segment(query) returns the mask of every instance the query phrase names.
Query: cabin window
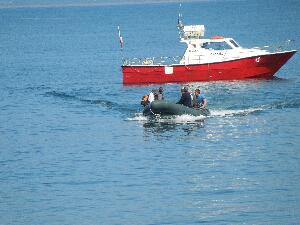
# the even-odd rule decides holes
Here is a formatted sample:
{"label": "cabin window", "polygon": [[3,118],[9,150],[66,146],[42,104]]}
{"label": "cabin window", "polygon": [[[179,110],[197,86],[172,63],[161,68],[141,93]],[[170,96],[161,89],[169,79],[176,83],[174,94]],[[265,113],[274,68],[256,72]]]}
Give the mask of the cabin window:
{"label": "cabin window", "polygon": [[234,45],[232,46],[239,47],[239,46],[234,40],[230,40],[230,43]]}
{"label": "cabin window", "polygon": [[220,42],[207,42],[203,43],[202,48],[216,50],[224,50],[231,49],[233,48],[224,41]]}

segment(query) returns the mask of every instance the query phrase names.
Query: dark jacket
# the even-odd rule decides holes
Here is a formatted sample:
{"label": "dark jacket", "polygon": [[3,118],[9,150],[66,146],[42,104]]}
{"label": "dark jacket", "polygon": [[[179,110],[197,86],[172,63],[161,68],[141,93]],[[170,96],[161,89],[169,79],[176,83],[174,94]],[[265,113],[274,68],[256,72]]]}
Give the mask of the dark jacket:
{"label": "dark jacket", "polygon": [[191,96],[189,92],[185,92],[183,93],[182,94],[181,98],[177,103],[177,104],[181,104],[188,107],[192,107],[192,101]]}

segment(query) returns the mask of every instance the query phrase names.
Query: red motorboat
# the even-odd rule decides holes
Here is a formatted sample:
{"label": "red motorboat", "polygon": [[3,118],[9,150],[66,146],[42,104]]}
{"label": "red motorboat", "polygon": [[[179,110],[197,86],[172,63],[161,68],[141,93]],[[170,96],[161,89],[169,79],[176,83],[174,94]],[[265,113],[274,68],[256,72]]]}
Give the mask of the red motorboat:
{"label": "red motorboat", "polygon": [[239,80],[253,78],[262,78],[267,79],[272,78],[277,71],[296,53],[296,50],[285,50],[290,46],[291,40],[287,41],[284,45],[272,50],[269,46],[249,48],[243,48],[232,38],[226,38],[221,36],[217,36],[210,38],[203,38],[205,29],[204,25],[194,25],[184,26],[180,19],[178,25],[180,33],[180,41],[187,44],[187,49],[182,57],[162,57],[158,58],[132,59],[125,59],[122,66],[123,82],[125,84],[159,83],[180,82],[212,81],[217,80]]}

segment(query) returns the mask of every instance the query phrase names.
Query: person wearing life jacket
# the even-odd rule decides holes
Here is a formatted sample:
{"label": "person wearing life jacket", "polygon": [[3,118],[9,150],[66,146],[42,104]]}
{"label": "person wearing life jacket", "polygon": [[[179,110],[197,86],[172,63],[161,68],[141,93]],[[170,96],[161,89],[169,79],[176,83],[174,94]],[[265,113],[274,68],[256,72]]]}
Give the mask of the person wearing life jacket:
{"label": "person wearing life jacket", "polygon": [[144,107],[149,104],[149,99],[148,101],[149,96],[148,95],[144,95],[142,98],[141,103],[141,105],[145,106]]}
{"label": "person wearing life jacket", "polygon": [[144,95],[142,98],[141,105],[145,106],[149,104],[155,100],[158,100],[158,95],[157,90],[153,89],[148,95]]}
{"label": "person wearing life jacket", "polygon": [[161,87],[157,90],[158,89],[154,89],[148,94],[150,95],[144,95],[142,98],[141,105],[145,106],[154,101],[159,100],[164,100],[163,88]]}
{"label": "person wearing life jacket", "polygon": [[201,93],[200,89],[196,89],[194,93],[193,103],[193,107],[196,108],[203,109],[205,108],[207,104],[207,100],[204,94],[202,93]]}

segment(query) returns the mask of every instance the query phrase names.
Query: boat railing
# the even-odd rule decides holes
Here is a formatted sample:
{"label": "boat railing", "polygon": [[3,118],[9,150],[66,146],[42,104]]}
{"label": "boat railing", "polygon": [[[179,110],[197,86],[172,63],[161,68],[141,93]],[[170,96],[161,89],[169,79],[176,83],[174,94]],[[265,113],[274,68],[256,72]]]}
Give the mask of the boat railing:
{"label": "boat railing", "polygon": [[[205,55],[193,55],[191,56],[178,56],[170,57],[166,56],[160,57],[155,57],[137,58],[123,59],[123,66],[152,66],[150,65],[157,66],[168,66],[176,64],[186,65],[187,64],[195,63],[199,63],[204,56],[205,59]],[[285,42],[271,46],[256,47],[252,48],[254,52],[256,48],[257,49],[264,50],[267,52],[273,53],[278,52],[282,52],[287,51],[294,50],[294,40],[287,40]],[[218,53],[219,55],[224,57],[225,58],[227,57],[226,52],[225,53],[221,55]],[[231,60],[234,57],[230,57]],[[237,59],[240,57],[236,57]]]}
{"label": "boat railing", "polygon": [[181,56],[167,57],[167,56],[165,57],[155,57],[137,58],[125,59],[123,60],[123,64],[124,66],[131,65],[166,65],[179,64],[182,58]]}
{"label": "boat railing", "polygon": [[287,40],[287,41],[276,44],[271,46],[255,47],[253,48],[257,49],[266,50],[266,51],[274,53],[275,52],[280,52],[294,50],[295,48],[295,41],[293,40]]}

